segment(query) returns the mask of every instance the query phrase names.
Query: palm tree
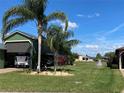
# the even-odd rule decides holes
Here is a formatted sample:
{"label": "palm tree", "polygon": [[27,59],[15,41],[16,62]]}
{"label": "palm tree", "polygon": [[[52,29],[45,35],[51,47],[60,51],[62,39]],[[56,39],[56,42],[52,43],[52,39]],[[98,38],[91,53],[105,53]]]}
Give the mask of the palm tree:
{"label": "palm tree", "polygon": [[38,62],[37,71],[40,72],[40,68],[41,56],[41,51],[42,37],[42,33],[47,27],[48,20],[49,21],[57,19],[62,20],[60,21],[65,22],[65,30],[67,30],[68,23],[67,18],[63,12],[54,12],[47,16],[44,13],[46,9],[47,5],[47,0],[23,0],[23,3],[20,5],[16,5],[18,6],[13,7],[7,11],[5,13],[3,17],[3,28],[2,32],[3,30],[3,38],[4,40],[4,35],[6,34],[15,27],[20,26],[18,25],[23,25],[25,23],[29,21],[34,21],[36,24],[38,32]]}
{"label": "palm tree", "polygon": [[73,36],[73,32],[69,31],[63,31],[62,27],[56,26],[57,25],[52,25],[48,28],[47,39],[47,44],[54,53],[54,72],[56,72],[57,58],[59,52],[64,52],[65,54],[69,54],[71,50],[72,46],[76,45],[80,42],[79,41],[75,39],[69,40],[70,37]]}

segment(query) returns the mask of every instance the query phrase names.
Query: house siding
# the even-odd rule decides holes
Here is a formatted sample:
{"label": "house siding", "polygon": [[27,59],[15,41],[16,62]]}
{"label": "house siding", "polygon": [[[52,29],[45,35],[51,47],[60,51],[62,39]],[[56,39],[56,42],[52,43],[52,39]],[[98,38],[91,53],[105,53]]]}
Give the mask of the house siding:
{"label": "house siding", "polygon": [[30,40],[31,42],[31,40],[24,36],[18,33],[19,34],[15,34],[5,39],[5,41],[9,41],[16,40]]}

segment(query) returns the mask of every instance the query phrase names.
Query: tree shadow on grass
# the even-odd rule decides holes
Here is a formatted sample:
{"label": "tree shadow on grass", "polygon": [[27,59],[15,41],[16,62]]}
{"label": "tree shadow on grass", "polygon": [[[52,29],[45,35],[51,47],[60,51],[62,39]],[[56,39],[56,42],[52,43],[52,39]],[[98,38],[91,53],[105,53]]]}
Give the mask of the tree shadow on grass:
{"label": "tree shadow on grass", "polygon": [[[67,68],[61,69],[60,68],[55,71],[59,71],[72,72],[76,70],[69,69],[65,69]],[[47,68],[47,71],[54,71],[54,69],[52,68]]]}

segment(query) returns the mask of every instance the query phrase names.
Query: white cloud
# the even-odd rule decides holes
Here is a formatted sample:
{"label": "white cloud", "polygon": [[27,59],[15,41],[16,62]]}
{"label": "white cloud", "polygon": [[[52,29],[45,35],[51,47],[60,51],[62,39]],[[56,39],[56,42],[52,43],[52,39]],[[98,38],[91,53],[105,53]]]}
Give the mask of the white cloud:
{"label": "white cloud", "polygon": [[96,37],[96,39],[97,40],[103,43],[106,42],[106,37],[104,36],[100,36]]}
{"label": "white cloud", "polygon": [[59,20],[54,20],[49,22],[51,24],[59,24],[63,23]]}
{"label": "white cloud", "polygon": [[2,39],[0,37],[0,43],[2,43]]}
{"label": "white cloud", "polygon": [[77,17],[90,18],[99,17],[101,14],[97,12],[95,13],[86,15],[82,14],[77,14]]}
{"label": "white cloud", "polygon": [[77,23],[69,21],[68,24],[68,28],[69,30],[73,30],[77,28],[78,28],[78,27]]}
{"label": "white cloud", "polygon": [[83,17],[85,16],[81,14],[77,14],[78,17]]}
{"label": "white cloud", "polygon": [[[69,21],[68,24],[68,30],[73,30],[77,28],[78,28],[78,26],[76,22],[73,22]],[[64,23],[63,23],[60,24],[63,26],[64,29],[65,25]]]}
{"label": "white cloud", "polygon": [[95,16],[93,15],[87,15],[87,18],[93,18]]}
{"label": "white cloud", "polygon": [[119,44],[117,45],[113,45],[112,48],[115,49],[119,48],[124,47],[124,44]]}
{"label": "white cloud", "polygon": [[79,45],[76,47],[81,48],[94,49],[98,49],[100,47],[98,45],[88,44],[84,45]]}
{"label": "white cloud", "polygon": [[[116,32],[121,31],[120,29],[124,28],[124,23],[122,23],[118,25],[117,26],[110,30],[105,30],[98,33],[96,33],[97,37],[97,39],[100,39],[98,40],[103,39],[105,42],[106,40],[104,39],[107,39],[107,36],[111,35],[111,34]],[[102,36],[101,37],[101,35],[102,35]]]}
{"label": "white cloud", "polygon": [[75,47],[78,48],[79,48],[79,49],[84,47],[84,45],[79,44]]}
{"label": "white cloud", "polygon": [[108,34],[113,33],[119,31],[119,29],[123,28],[124,27],[124,23],[121,24],[117,26],[113,29],[108,32]]}
{"label": "white cloud", "polygon": [[[77,23],[76,22],[68,21],[68,30],[73,30],[79,27]],[[52,24],[56,24],[61,25],[64,29],[65,27],[65,23],[64,23],[59,20],[55,20],[50,22]]]}
{"label": "white cloud", "polygon": [[95,14],[87,15],[88,19],[89,18],[99,17],[100,15],[100,13],[93,13]]}
{"label": "white cloud", "polygon": [[84,47],[91,49],[98,49],[100,47],[97,45],[87,45]]}
{"label": "white cloud", "polygon": [[97,39],[93,42],[97,42],[95,43],[97,44],[101,47],[99,47],[99,51],[101,51],[105,53],[107,51],[115,51],[115,49],[122,47],[124,47],[124,45],[123,41],[124,37],[118,37],[118,39],[114,38],[116,39],[113,38],[111,41],[108,36],[112,34],[113,33],[120,31],[120,29],[124,28],[124,23],[121,23],[121,24],[117,26],[112,29],[107,31],[103,31],[99,33],[96,33],[95,37],[93,37]]}
{"label": "white cloud", "polygon": [[96,34],[100,36],[101,36],[102,33],[102,36],[106,37],[106,36],[116,32],[120,31],[120,29],[124,28],[124,23],[122,23],[116,26],[110,30],[105,30],[98,33]]}
{"label": "white cloud", "polygon": [[95,13],[95,16],[99,17],[100,15],[100,13]]}
{"label": "white cloud", "polygon": [[[74,49],[74,51],[80,54],[87,54],[93,56],[94,56],[98,53],[101,53],[103,56],[106,52],[110,52],[113,51],[114,53],[115,49],[116,49],[124,46],[124,42],[123,44],[122,41],[118,41],[118,43],[115,42],[117,41],[110,40],[112,41],[108,40],[107,42],[107,40],[103,38],[104,39],[98,39],[100,40],[97,39],[92,42],[92,43],[93,44],[87,43],[91,41],[86,42],[82,44],[77,45]],[[85,40],[87,40],[86,38]]]}
{"label": "white cloud", "polygon": [[[107,52],[115,52],[116,49],[122,47],[124,47],[124,41],[123,41],[124,39],[123,34],[117,38],[109,38],[108,35],[112,35],[111,34],[122,30],[123,28],[124,30],[124,23],[123,23],[119,25],[118,25],[112,29],[107,31],[108,30],[105,30],[93,33],[91,36],[91,34],[85,35],[82,36],[83,44],[79,44],[77,47],[76,46],[74,51],[80,54],[87,54],[93,56],[94,56],[98,53],[101,53],[103,55]],[[88,42],[92,42],[91,44]]]}
{"label": "white cloud", "polygon": [[94,44],[89,44],[83,45],[85,44],[81,44],[77,45],[74,49],[73,47],[72,51],[77,53],[81,55],[85,55],[84,54],[86,55],[95,56],[99,48],[99,46]]}
{"label": "white cloud", "polygon": [[0,39],[0,43],[2,43],[1,37]]}

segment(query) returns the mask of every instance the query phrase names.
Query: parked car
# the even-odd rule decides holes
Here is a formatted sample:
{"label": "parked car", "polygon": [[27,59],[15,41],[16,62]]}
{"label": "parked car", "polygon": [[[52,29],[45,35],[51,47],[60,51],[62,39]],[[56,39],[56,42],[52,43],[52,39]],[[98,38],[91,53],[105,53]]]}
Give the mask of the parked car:
{"label": "parked car", "polygon": [[15,59],[15,66],[18,67],[28,67],[29,65],[29,57],[27,56],[16,56]]}

